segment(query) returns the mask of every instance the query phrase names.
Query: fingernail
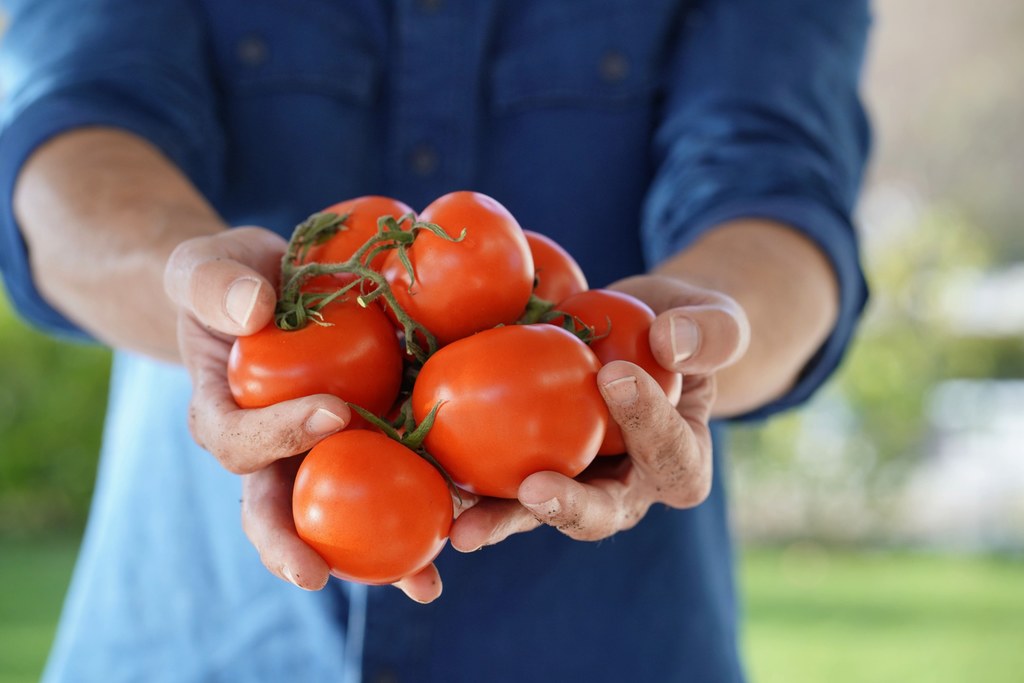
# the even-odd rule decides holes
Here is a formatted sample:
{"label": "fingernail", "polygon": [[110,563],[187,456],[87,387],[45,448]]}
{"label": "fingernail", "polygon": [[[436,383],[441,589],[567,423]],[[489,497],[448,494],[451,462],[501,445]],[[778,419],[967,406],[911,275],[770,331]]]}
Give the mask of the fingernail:
{"label": "fingernail", "polygon": [[556,498],[552,498],[548,500],[540,503],[533,504],[529,503],[522,503],[526,508],[539,515],[548,517],[553,516],[559,513],[561,509],[560,501]]}
{"label": "fingernail", "polygon": [[619,404],[626,404],[636,399],[638,395],[637,381],[635,376],[626,376],[611,381],[603,385],[605,395],[612,401]]}
{"label": "fingernail", "polygon": [[692,319],[682,316],[677,316],[672,319],[671,334],[671,344],[675,363],[679,364],[687,360],[697,352],[700,342],[700,334],[698,326]]}
{"label": "fingernail", "polygon": [[290,569],[286,566],[282,568],[282,573],[288,581],[297,587],[302,588],[298,583],[295,578]]}
{"label": "fingernail", "polygon": [[306,428],[308,432],[314,435],[325,435],[337,431],[345,426],[345,422],[340,417],[329,411],[319,407],[308,419],[306,423]]}
{"label": "fingernail", "polygon": [[238,279],[229,286],[224,298],[224,309],[229,318],[238,325],[244,327],[248,322],[258,299],[261,284],[258,279],[250,277],[244,277]]}

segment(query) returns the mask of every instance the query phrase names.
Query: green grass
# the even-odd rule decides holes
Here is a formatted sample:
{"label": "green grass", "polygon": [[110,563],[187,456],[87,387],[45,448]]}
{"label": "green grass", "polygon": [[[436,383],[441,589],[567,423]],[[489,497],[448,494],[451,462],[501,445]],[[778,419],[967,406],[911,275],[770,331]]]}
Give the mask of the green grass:
{"label": "green grass", "polygon": [[[813,546],[794,546],[785,550],[748,550],[742,554],[741,581],[745,604],[744,648],[752,683],[1017,683],[1024,666],[1024,560],[822,550]],[[27,683],[38,680],[52,636],[77,547],[78,539],[16,540],[0,538],[0,683]]]}
{"label": "green grass", "polygon": [[63,597],[69,582],[79,538],[50,538],[43,540],[12,539],[0,537],[0,683],[27,683],[38,681],[48,650],[53,639]]}
{"label": "green grass", "polygon": [[810,546],[796,546],[786,551],[749,551],[744,554],[742,581],[746,604],[745,650],[753,683],[793,683],[807,681],[874,683],[904,682],[951,683],[1008,683],[1022,680],[1024,665],[1024,560],[879,553],[831,552]]}

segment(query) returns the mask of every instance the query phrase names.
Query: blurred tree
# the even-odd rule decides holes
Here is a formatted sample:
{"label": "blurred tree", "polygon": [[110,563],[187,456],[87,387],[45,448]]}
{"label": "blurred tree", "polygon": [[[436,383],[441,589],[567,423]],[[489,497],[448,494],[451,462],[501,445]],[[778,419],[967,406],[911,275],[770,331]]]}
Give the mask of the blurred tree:
{"label": "blurred tree", "polygon": [[94,482],[110,365],[110,352],[104,348],[55,340],[27,327],[14,316],[0,290],[0,471],[0,535],[15,536],[55,530],[79,531],[83,524]]}

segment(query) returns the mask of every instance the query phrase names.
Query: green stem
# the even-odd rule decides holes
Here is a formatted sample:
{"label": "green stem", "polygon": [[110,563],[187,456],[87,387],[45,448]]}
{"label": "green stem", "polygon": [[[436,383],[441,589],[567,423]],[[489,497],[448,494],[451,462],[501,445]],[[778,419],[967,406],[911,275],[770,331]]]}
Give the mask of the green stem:
{"label": "green stem", "polygon": [[[456,238],[451,237],[439,225],[415,220],[412,213],[398,218],[383,216],[378,219],[377,233],[369,239],[346,261],[337,263],[302,263],[314,244],[321,244],[342,229],[346,216],[322,213],[314,215],[296,227],[282,262],[282,288],[275,318],[279,328],[287,330],[299,329],[312,321],[323,325],[321,312],[330,302],[358,286],[362,292],[356,301],[365,306],[382,296],[403,328],[407,352],[422,364],[438,347],[436,337],[424,326],[407,314],[398,302],[384,276],[369,266],[372,258],[386,250],[397,249],[401,261],[409,273],[411,282],[415,283],[415,274],[406,252],[420,231],[426,230],[448,241],[461,241],[465,236],[465,230]],[[342,273],[354,274],[357,279],[331,293],[304,293],[302,286],[314,277]],[[409,230],[401,229],[404,222],[410,222]]]}
{"label": "green stem", "polygon": [[541,322],[549,322],[546,318],[555,308],[556,303],[537,297],[535,293],[531,295],[523,315],[518,319],[516,324],[533,324]]}
{"label": "green stem", "polygon": [[370,423],[378,428],[389,438],[396,441],[421,457],[434,467],[443,477],[454,495],[462,502],[461,494],[455,482],[434,456],[423,447],[423,443],[427,435],[434,425],[437,413],[443,402],[437,402],[421,423],[411,432],[407,432],[402,436],[391,424],[362,407],[353,403],[348,404],[351,409]]}
{"label": "green stem", "polygon": [[349,218],[350,214],[339,214],[328,212],[319,212],[312,215],[295,228],[285,253],[282,259],[282,280],[286,280],[285,275],[291,273],[297,265],[303,263],[306,259],[310,250],[315,246],[325,243],[340,231],[348,229],[344,222]]}

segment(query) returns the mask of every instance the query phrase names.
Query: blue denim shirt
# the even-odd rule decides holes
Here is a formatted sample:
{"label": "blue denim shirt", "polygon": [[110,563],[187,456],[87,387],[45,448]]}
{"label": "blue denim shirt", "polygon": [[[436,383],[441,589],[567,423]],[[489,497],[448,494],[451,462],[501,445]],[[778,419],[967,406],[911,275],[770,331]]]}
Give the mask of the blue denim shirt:
{"label": "blue denim shirt", "polygon": [[[18,170],[34,148],[65,130],[87,125],[117,126],[147,138],[177,163],[231,224],[261,224],[284,233],[307,214],[341,199],[371,193],[391,195],[417,207],[453,189],[476,189],[500,199],[526,227],[551,235],[578,257],[593,287],[654,266],[721,222],[738,217],[764,217],[788,223],[817,243],[832,262],[840,284],[841,314],[834,330],[788,395],[748,417],[760,417],[804,401],[837,366],[866,297],[850,218],[869,138],[856,88],[868,24],[867,0],[516,0],[93,0],[6,0],[10,21],[2,47],[3,108],[0,137],[0,264],[12,300],[27,319],[59,335],[85,336],[38,295],[9,201]],[[392,588],[366,588],[333,580],[325,591],[308,595],[268,574],[239,527],[239,481],[193,444],[185,427],[189,382],[180,368],[118,352],[98,483],[89,525],[46,676],[49,681],[87,681],[562,680],[740,681],[735,602],[719,437],[716,443],[716,474],[711,498],[692,511],[654,508],[637,528],[599,543],[573,542],[543,528],[466,556],[446,550],[438,560],[446,591],[434,605],[416,605]]]}

